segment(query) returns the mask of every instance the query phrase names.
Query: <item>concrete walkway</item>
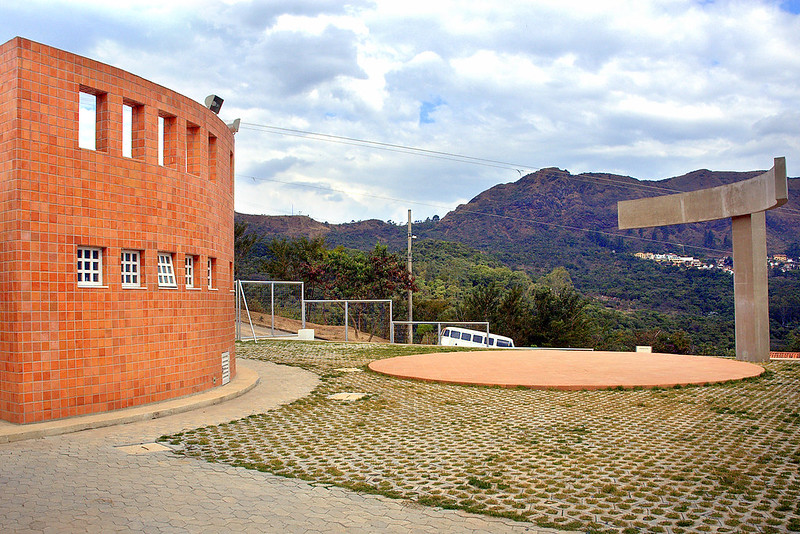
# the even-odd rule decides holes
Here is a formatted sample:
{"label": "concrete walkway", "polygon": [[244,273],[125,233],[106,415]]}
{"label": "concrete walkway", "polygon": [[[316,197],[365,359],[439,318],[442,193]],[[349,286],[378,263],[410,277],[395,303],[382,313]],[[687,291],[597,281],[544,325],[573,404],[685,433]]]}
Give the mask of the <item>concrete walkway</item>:
{"label": "concrete walkway", "polygon": [[[246,365],[240,367],[235,378],[225,385],[200,393],[162,402],[97,414],[73,417],[59,420],[21,425],[0,421],[0,443],[52,436],[85,430],[149,420],[187,412],[222,403],[241,396],[255,387],[260,381],[259,373]],[[301,388],[284,390],[277,388],[269,388],[274,394],[266,399],[265,409],[268,410],[277,405],[306,395],[305,383],[300,383]],[[231,408],[230,419],[236,418],[238,412],[236,408]],[[215,412],[221,413],[222,409]]]}
{"label": "concrete walkway", "polygon": [[[297,368],[238,359],[240,379],[257,375],[261,381],[245,394],[218,404],[193,407],[183,398],[183,406],[154,405],[132,422],[103,427],[55,435],[54,426],[37,428],[43,437],[20,440],[19,432],[33,425],[1,427],[7,442],[0,445],[0,532],[19,532],[283,532],[553,532],[524,523],[420,506],[412,502],[356,493],[335,487],[325,487],[254,471],[177,456],[170,449],[154,442],[159,436],[266,412],[310,393],[318,383],[316,375]],[[174,408],[173,415],[151,419],[155,415],[161,415]]]}

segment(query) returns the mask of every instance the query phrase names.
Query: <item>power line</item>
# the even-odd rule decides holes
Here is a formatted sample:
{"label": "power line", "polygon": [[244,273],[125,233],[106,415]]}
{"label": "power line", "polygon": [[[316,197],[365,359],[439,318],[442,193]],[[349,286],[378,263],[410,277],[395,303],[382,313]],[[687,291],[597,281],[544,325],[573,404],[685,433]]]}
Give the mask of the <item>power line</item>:
{"label": "power line", "polygon": [[[248,129],[274,134],[387,151],[456,162],[517,171],[521,176],[524,169],[542,170],[534,166],[423,148],[310,131],[269,125],[243,122],[240,127]],[[626,239],[632,239],[659,244],[687,247],[719,253],[730,253],[730,251],[645,238],[598,230],[594,230],[535,220],[475,211],[462,208],[461,212],[481,216],[500,218],[533,224],[539,224],[576,231],[589,232]],[[570,175],[569,179],[632,189],[641,189],[664,193],[684,193],[685,191],[649,184],[626,182],[606,176],[592,174]],[[449,210],[449,206],[384,196],[325,187],[257,177],[239,175],[254,181],[268,181],[296,186],[363,196],[407,204],[413,204]],[[789,208],[780,208],[783,213],[792,216],[800,216],[800,210]]]}
{"label": "power line", "polygon": [[[413,155],[426,157],[434,159],[438,159],[484,166],[488,167],[504,169],[511,169],[513,168],[504,165],[500,165],[475,161],[467,161],[453,157],[449,157],[445,155],[427,154],[417,153],[411,150],[394,149],[389,147],[372,146],[366,145],[360,143],[334,139],[319,139],[307,135],[284,132],[274,132],[267,130],[261,130],[270,133],[278,133],[282,135],[298,137],[307,139],[324,141],[332,143],[375,149],[403,154]],[[515,170],[521,173],[519,169],[512,169]]]}
{"label": "power line", "polygon": [[[524,170],[541,170],[541,168],[531,165],[508,162],[416,147],[411,146],[356,138],[297,129],[287,128],[270,125],[242,122],[241,128],[249,129],[274,134],[347,145],[431,158],[495,168],[514,170],[522,175]],[[661,186],[639,183],[624,182],[608,177],[593,175],[570,175],[570,179],[584,181],[592,183],[603,182],[607,184],[630,189],[639,189],[671,193],[681,193],[682,191]]]}
{"label": "power line", "polygon": [[[458,213],[508,220],[530,224],[537,224],[569,230],[603,235],[616,238],[631,239],[663,245],[678,246],[718,253],[730,254],[731,251],[702,246],[659,240],[638,236],[634,236],[603,230],[578,227],[526,218],[516,217],[472,210],[465,208],[460,208]],[[301,187],[323,190],[329,192],[337,192],[351,194],[396,202],[437,208],[451,211],[449,206],[441,204],[408,200],[366,193],[362,193],[329,187],[316,186],[309,184],[301,184],[273,179],[259,178],[251,176],[239,175],[240,178],[246,178],[256,181],[266,181]]]}
{"label": "power line", "polygon": [[782,213],[789,215],[796,216],[800,216],[800,210],[792,208],[786,207],[784,204],[784,206],[777,208],[774,210],[769,210],[772,211],[779,211]]}
{"label": "power line", "polygon": [[434,157],[442,157],[456,161],[472,162],[483,165],[489,164],[519,171],[534,168],[530,166],[448,152],[390,143],[361,139],[350,137],[316,132],[243,122],[242,126],[251,129],[286,135],[302,137],[332,142],[343,142],[357,146],[391,149],[395,151],[420,155],[430,155]]}
{"label": "power line", "polygon": [[499,218],[505,219],[518,222],[523,222],[531,224],[539,224],[564,229],[589,233],[594,233],[616,238],[628,239],[632,239],[664,245],[669,245],[685,247],[721,253],[730,254],[730,250],[715,249],[710,247],[692,245],[681,243],[651,239],[638,236],[631,236],[603,230],[596,230],[542,221],[531,219],[494,214],[466,209],[462,209],[461,213]]}
{"label": "power line", "polygon": [[239,174],[238,177],[252,180],[253,182],[262,181],[279,183],[296,187],[300,187],[313,189],[317,189],[322,191],[342,193],[396,202],[407,204],[413,204],[450,210],[449,206],[442,204],[436,204],[378,195],[350,190],[338,189],[330,187],[318,186],[310,184],[302,184],[294,182],[280,180],[267,178],[261,178]]}

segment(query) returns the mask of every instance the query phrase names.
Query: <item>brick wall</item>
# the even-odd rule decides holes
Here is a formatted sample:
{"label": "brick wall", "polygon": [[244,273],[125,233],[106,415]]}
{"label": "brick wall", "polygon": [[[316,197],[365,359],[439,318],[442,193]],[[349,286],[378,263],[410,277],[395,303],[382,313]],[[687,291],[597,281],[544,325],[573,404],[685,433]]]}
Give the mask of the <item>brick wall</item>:
{"label": "brick wall", "polygon": [[796,352],[782,352],[772,351],[769,356],[773,359],[800,359],[800,353]]}
{"label": "brick wall", "polygon": [[[198,392],[222,384],[222,352],[230,352],[232,377],[235,373],[233,319],[233,135],[218,117],[199,103],[120,69],[17,37],[0,47],[0,340],[0,418],[20,424],[129,407]],[[79,148],[79,105],[81,93],[96,97],[96,149]],[[99,283],[84,288],[78,281],[79,247],[93,247],[103,257]],[[122,250],[140,252],[140,287],[123,287],[121,269]],[[175,287],[161,287],[156,266],[159,252],[168,254],[173,266]],[[187,288],[184,265],[186,256],[194,258],[194,288]],[[159,116],[165,123],[163,166],[159,164]],[[209,289],[206,276],[208,259],[213,258],[213,289]],[[123,129],[123,111],[126,107],[132,126]],[[122,150],[130,137],[130,152]]]}

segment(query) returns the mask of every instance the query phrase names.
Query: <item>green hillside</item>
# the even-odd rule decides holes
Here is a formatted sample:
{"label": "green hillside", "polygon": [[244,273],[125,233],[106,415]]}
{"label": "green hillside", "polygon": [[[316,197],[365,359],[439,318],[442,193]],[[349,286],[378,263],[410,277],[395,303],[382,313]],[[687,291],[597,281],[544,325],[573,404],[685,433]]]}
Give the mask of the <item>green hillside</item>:
{"label": "green hillside", "polygon": [[[523,287],[524,301],[533,300],[537,287],[547,286],[545,277],[556,269],[564,268],[576,293],[584,300],[583,312],[591,318],[587,343],[599,348],[619,348],[674,336],[686,338],[696,352],[731,353],[733,349],[733,276],[718,270],[707,271],[662,265],[633,257],[634,251],[673,252],[708,259],[730,254],[730,224],[728,220],[643,230],[616,230],[616,205],[619,200],[704,188],[749,178],[760,171],[745,173],[700,171],[658,182],[642,182],[629,177],[595,173],[576,175],[553,168],[540,170],[513,183],[496,185],[443,217],[414,224],[414,268],[418,289],[415,299],[416,319],[478,319],[464,317],[471,299],[482,288],[493,287],[501,300],[513,287]],[[236,214],[236,220],[261,239],[242,262],[245,276],[258,276],[259,259],[267,256],[271,239],[324,238],[326,246],[368,250],[381,242],[405,261],[406,227],[375,220],[335,225],[317,222],[307,217],[277,217]],[[797,271],[772,275],[770,286],[773,350],[795,347],[800,337],[800,275]],[[800,249],[798,179],[791,179],[789,205],[768,213],[768,248],[769,254]]]}

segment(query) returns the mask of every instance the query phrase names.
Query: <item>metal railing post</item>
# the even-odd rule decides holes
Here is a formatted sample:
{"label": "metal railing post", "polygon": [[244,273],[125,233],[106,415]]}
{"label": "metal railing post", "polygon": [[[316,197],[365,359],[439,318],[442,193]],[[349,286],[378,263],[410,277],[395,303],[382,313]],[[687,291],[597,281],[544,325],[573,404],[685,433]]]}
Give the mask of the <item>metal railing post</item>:
{"label": "metal railing post", "polygon": [[236,306],[236,310],[234,313],[234,320],[236,323],[236,327],[234,331],[236,332],[236,341],[242,341],[241,330],[239,326],[239,282],[237,279],[233,284],[234,289],[236,292],[236,298],[234,301],[234,306]]}
{"label": "metal railing post", "polygon": [[243,288],[240,284],[242,298],[244,305],[248,318],[249,324],[250,324],[254,342],[257,344],[257,339],[252,320],[252,317],[250,316],[249,307],[247,303],[245,294],[244,293]]}
{"label": "metal railing post", "polygon": [[274,338],[275,332],[275,323],[274,300],[274,282],[270,284],[271,292],[271,334]]}
{"label": "metal railing post", "polygon": [[306,312],[305,308],[304,287],[304,282],[301,282],[301,293],[300,297],[301,303],[301,316],[302,328],[305,329],[306,327]]}
{"label": "metal railing post", "polygon": [[345,315],[344,319],[345,327],[345,342],[348,342],[349,321],[348,316],[348,309],[349,311],[348,304],[349,304],[347,300],[345,302]]}

